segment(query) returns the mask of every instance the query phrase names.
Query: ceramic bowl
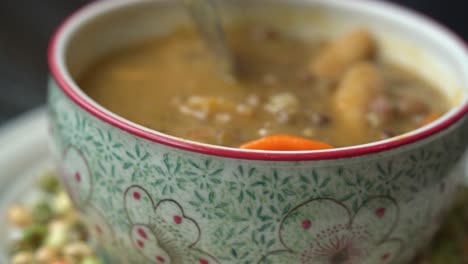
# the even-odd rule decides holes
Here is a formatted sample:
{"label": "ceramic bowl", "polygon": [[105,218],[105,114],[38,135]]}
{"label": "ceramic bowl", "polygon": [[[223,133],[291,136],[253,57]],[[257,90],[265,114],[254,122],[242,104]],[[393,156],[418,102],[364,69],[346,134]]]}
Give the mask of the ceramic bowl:
{"label": "ceramic bowl", "polygon": [[97,58],[115,49],[151,36],[164,34],[180,24],[188,23],[187,18],[176,1],[115,0],[94,2],[75,13],[60,27],[51,42],[49,60],[52,77],[49,88],[49,106],[53,153],[62,180],[75,205],[82,213],[103,256],[110,263],[402,263],[411,258],[435,232],[459,182],[457,175],[452,173],[468,142],[468,102],[468,54],[462,42],[446,29],[432,21],[408,10],[378,1],[302,0],[296,1],[232,1],[223,5],[225,23],[231,23],[240,18],[271,23],[293,34],[332,36],[358,26],[366,26],[377,35],[382,55],[387,59],[411,68],[439,88],[453,104],[453,109],[433,124],[396,138],[364,145],[323,151],[281,152],[248,151],[202,144],[173,137],[139,126],[104,109],[80,90],[74,79]]}

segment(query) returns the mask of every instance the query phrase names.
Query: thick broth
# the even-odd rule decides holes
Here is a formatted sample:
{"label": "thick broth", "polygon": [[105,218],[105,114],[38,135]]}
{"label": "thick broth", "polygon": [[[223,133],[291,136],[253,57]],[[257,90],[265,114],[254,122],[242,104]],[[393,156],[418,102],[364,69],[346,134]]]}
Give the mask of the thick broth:
{"label": "thick broth", "polygon": [[289,134],[329,143],[337,147],[361,144],[395,136],[420,127],[430,115],[440,115],[449,108],[442,95],[425,82],[409,72],[381,61],[377,55],[367,59],[379,73],[383,81],[382,96],[374,96],[366,106],[365,123],[347,120],[347,110],[337,109],[336,98],[344,73],[338,79],[324,77],[311,71],[310,63],[326,48],[327,40],[307,41],[285,36],[269,28],[257,25],[246,25],[228,30],[228,38],[238,64],[238,80],[234,82],[224,78],[215,67],[209,52],[195,32],[189,29],[180,29],[165,36],[123,49],[108,55],[90,67],[79,80],[79,85],[87,94],[109,110],[129,120],[155,130],[182,138],[213,144],[234,147],[251,140],[274,134]]}

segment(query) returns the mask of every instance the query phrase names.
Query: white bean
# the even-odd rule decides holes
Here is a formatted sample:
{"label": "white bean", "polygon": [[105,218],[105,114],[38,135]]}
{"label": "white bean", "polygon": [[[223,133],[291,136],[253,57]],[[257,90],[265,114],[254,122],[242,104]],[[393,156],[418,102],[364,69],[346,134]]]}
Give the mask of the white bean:
{"label": "white bean", "polygon": [[34,258],[33,259],[33,254],[29,252],[20,252],[13,256],[11,260],[11,264],[33,264]]}
{"label": "white bean", "polygon": [[28,225],[31,224],[32,220],[31,214],[29,210],[29,209],[22,205],[17,204],[12,206],[8,209],[8,218],[10,222],[14,225],[19,227],[23,227]]}
{"label": "white bean", "polygon": [[38,249],[35,254],[35,260],[40,264],[47,264],[51,263],[58,258],[58,252],[54,248],[45,246]]}
{"label": "white bean", "polygon": [[312,62],[310,67],[313,74],[320,78],[337,81],[346,70],[354,64],[361,61],[370,59],[374,55],[376,48],[376,44],[370,33],[365,30],[356,30],[338,38],[326,46]]}
{"label": "white bean", "polygon": [[[368,125],[367,114],[371,101],[383,92],[383,80],[375,66],[370,63],[359,63],[348,71],[339,85],[332,100],[337,116],[351,138],[354,144],[363,143],[358,141],[365,137],[365,135]],[[355,137],[351,135],[355,133]]]}

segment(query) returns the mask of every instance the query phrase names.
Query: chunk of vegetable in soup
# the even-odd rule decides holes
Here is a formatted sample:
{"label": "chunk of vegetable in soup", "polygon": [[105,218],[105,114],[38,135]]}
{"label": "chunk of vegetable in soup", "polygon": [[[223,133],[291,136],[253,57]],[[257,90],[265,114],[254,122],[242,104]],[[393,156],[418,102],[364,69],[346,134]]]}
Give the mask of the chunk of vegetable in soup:
{"label": "chunk of vegetable in soup", "polygon": [[[201,142],[232,147],[238,147],[262,138],[268,139],[249,146],[262,146],[267,141],[267,148],[273,148],[271,139],[282,139],[274,143],[286,150],[295,148],[284,142],[292,138],[296,147],[311,146],[332,146],[339,147],[366,143],[396,136],[418,128],[434,120],[448,109],[447,101],[438,91],[411,73],[381,60],[377,44],[371,33],[362,28],[331,40],[305,40],[288,36],[268,27],[259,25],[244,25],[228,29],[228,39],[239,66],[237,82],[229,82],[220,76],[212,61],[211,55],[195,32],[190,29],[182,28],[158,38],[114,52],[91,66],[79,79],[79,84],[89,96],[108,109],[129,120],[155,130],[175,136]],[[304,142],[319,142],[315,144],[301,144]],[[286,135],[278,137],[268,137],[275,135]]]}

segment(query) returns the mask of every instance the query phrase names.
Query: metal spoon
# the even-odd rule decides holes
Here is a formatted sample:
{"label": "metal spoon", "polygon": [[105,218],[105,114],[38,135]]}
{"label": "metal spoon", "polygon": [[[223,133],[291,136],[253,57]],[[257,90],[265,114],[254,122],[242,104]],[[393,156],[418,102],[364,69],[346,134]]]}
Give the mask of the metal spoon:
{"label": "metal spoon", "polygon": [[213,0],[184,0],[185,5],[197,27],[198,30],[209,49],[212,50],[215,60],[222,73],[228,78],[234,80],[235,78],[235,63],[232,55],[228,47],[224,32],[219,15]]}

